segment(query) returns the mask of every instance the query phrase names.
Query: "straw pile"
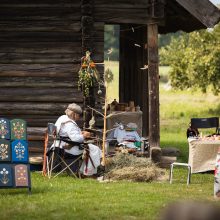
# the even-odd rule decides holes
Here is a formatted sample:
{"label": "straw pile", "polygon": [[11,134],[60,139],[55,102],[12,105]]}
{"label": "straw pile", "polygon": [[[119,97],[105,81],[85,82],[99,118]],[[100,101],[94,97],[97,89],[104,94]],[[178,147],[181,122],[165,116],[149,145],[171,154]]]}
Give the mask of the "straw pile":
{"label": "straw pile", "polygon": [[106,165],[106,178],[108,178],[112,180],[124,180],[142,182],[148,182],[161,179],[165,176],[165,172],[161,169],[156,166],[149,158],[145,158],[137,157],[133,155],[129,154],[118,153],[113,157],[108,159]]}

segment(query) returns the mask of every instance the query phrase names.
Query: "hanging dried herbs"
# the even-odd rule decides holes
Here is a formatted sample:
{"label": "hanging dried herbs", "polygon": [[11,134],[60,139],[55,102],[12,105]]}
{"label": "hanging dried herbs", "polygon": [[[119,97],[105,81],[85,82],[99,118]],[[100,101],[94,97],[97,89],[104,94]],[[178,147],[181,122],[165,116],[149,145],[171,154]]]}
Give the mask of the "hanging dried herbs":
{"label": "hanging dried herbs", "polygon": [[91,54],[88,50],[86,53],[86,56],[82,57],[81,62],[81,67],[79,71],[79,76],[78,85],[79,87],[82,91],[84,96],[87,97],[89,96],[89,89],[94,86],[94,83],[99,81],[99,74],[96,68],[96,66],[94,62],[92,61],[90,56]]}

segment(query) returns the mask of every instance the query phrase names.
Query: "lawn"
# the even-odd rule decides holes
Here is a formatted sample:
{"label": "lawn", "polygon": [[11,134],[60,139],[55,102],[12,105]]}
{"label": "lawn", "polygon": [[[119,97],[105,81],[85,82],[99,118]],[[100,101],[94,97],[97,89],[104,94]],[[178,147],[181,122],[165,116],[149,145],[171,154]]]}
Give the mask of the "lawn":
{"label": "lawn", "polygon": [[181,169],[174,173],[181,180],[171,185],[167,182],[158,183],[136,183],[126,182],[104,183],[100,183],[95,180],[88,179],[78,180],[68,177],[60,177],[49,180],[43,177],[38,173],[32,173],[32,195],[28,195],[26,189],[1,190],[1,202],[0,206],[1,212],[1,220],[12,219],[147,219],[152,220],[157,219],[160,209],[165,206],[168,202],[183,199],[213,200],[213,175],[207,174],[193,175],[192,183],[188,188],[185,182],[186,173]]}
{"label": "lawn", "polygon": [[[172,201],[188,199],[210,201],[215,203],[213,196],[213,185],[214,177],[212,173],[204,174],[193,174],[191,183],[188,187],[186,184],[186,170],[181,168],[174,171],[174,182],[171,186],[168,181],[147,183],[117,182],[101,183],[92,179],[76,179],[66,176],[61,176],[50,180],[40,175],[40,173],[32,172],[32,194],[29,196],[26,189],[2,189],[0,192],[0,200],[1,220],[48,219],[125,219],[135,219],[156,220],[162,208],[167,204]],[[201,94],[200,92],[184,91],[174,91],[165,89],[163,82],[160,86],[160,113],[161,135],[161,147],[178,147],[181,151],[181,156],[177,159],[186,163],[188,156],[188,147],[186,137],[186,130],[191,117],[197,117],[220,116],[220,110],[219,98],[210,94]]]}

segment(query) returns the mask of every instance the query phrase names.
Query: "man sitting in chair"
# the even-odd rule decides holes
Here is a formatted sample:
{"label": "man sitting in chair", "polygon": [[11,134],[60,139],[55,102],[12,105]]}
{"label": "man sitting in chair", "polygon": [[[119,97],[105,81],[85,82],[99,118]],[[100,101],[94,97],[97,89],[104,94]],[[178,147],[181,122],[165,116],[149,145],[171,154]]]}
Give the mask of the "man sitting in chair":
{"label": "man sitting in chair", "polygon": [[[68,105],[67,109],[65,111],[65,115],[60,116],[56,122],[55,124],[57,128],[57,135],[60,137],[67,137],[73,142],[80,143],[84,143],[85,139],[90,138],[91,136],[90,132],[86,131],[81,131],[81,130],[75,121],[79,120],[81,113],[82,115],[82,110],[80,106],[74,103]],[[90,158],[85,158],[81,167],[81,172],[86,175],[92,175],[96,173],[97,171],[97,167],[100,165],[101,151],[98,147],[92,144],[88,144],[87,153],[87,157],[89,157]],[[74,146],[74,144],[67,144],[66,142],[62,141],[56,141],[55,145],[57,145],[54,147],[59,147],[64,149],[65,150],[64,157],[65,160],[68,165],[72,160],[76,158],[81,154],[83,153],[84,149],[79,146],[79,144],[78,144]],[[79,168],[79,164],[81,163],[77,162],[79,163],[74,163],[71,167],[71,168],[75,173]]]}

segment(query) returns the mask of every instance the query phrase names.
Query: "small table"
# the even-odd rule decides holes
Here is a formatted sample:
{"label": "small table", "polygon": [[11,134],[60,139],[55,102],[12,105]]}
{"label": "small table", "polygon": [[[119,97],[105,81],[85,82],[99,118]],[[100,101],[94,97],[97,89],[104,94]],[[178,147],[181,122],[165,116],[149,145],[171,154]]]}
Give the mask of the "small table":
{"label": "small table", "polygon": [[216,157],[217,155],[218,149],[220,146],[220,140],[210,140],[192,139],[190,138],[188,139],[189,143],[189,160],[188,162],[191,167],[191,171],[192,173],[196,173],[208,171],[216,169],[215,168]]}

